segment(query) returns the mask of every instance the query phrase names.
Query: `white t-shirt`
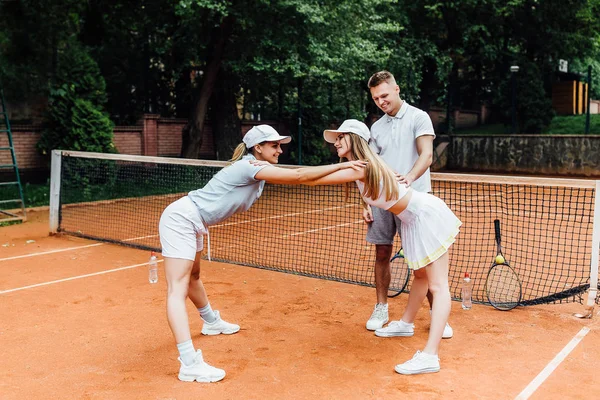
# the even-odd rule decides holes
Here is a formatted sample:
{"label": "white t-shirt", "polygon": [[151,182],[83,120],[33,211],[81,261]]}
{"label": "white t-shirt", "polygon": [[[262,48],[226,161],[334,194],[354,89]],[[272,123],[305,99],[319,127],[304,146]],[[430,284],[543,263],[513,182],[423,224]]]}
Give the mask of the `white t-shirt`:
{"label": "white t-shirt", "polygon": [[[403,101],[402,105],[395,117],[384,115],[372,125],[370,147],[396,172],[405,175],[412,169],[419,156],[415,140],[422,135],[435,135],[431,119],[427,113]],[[421,192],[431,192],[431,184],[430,172],[429,167],[418,180],[412,183],[411,188]]]}
{"label": "white t-shirt", "polygon": [[267,165],[257,166],[250,164],[250,160],[256,160],[253,155],[249,154],[219,171],[203,188],[189,192],[188,196],[196,206],[204,224],[211,226],[224,220],[236,213],[248,210],[261,195],[266,181],[255,179],[255,175]]}

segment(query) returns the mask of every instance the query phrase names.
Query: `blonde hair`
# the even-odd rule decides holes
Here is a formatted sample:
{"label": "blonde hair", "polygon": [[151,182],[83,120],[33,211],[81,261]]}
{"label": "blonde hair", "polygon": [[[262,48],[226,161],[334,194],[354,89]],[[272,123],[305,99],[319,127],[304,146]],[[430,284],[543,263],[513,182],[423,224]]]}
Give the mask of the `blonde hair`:
{"label": "blonde hair", "polygon": [[242,159],[242,157],[248,153],[245,143],[241,142],[243,143],[238,144],[234,151],[232,158],[228,161],[233,162],[238,161],[238,160]]}
{"label": "blonde hair", "polygon": [[350,149],[355,159],[360,160],[369,161],[365,168],[364,189],[363,196],[373,199],[378,199],[384,189],[386,201],[390,201],[399,197],[399,192],[398,185],[394,171],[386,165],[384,161],[376,154],[372,151],[367,142],[356,134],[346,134],[350,139]]}

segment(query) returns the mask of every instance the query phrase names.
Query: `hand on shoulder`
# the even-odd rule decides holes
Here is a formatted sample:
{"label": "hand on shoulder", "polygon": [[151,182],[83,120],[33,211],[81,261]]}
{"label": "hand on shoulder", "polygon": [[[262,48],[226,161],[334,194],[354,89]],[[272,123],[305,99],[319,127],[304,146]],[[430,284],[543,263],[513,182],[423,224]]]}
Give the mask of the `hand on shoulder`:
{"label": "hand on shoulder", "polygon": [[397,182],[403,184],[407,187],[410,187],[413,182],[408,176],[405,176],[398,173],[396,173],[396,178]]}

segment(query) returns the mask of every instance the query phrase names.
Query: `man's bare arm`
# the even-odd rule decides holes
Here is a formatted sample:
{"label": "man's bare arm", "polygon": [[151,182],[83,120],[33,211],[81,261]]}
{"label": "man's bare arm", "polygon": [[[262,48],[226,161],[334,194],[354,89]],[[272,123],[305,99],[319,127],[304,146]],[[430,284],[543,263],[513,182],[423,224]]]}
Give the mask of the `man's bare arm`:
{"label": "man's bare arm", "polygon": [[404,176],[404,181],[400,180],[400,182],[405,183],[408,187],[416,180],[421,177],[426,170],[431,166],[433,159],[433,145],[434,135],[421,135],[416,140],[417,151],[419,156],[409,173]]}

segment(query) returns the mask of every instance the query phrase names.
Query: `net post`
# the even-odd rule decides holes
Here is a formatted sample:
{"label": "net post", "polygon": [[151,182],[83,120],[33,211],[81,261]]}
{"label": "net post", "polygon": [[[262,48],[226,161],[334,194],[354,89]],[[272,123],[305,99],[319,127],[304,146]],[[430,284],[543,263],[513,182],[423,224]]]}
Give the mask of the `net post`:
{"label": "net post", "polygon": [[595,198],[594,207],[593,228],[590,270],[590,285],[586,305],[585,312],[581,314],[576,314],[577,317],[582,318],[591,318],[593,315],[598,289],[598,271],[600,247],[600,180],[597,180],[596,183],[594,196]]}
{"label": "net post", "polygon": [[51,235],[56,234],[58,231],[59,224],[61,177],[61,172],[62,150],[53,150],[51,156],[51,179],[50,188],[49,211],[49,230]]}

